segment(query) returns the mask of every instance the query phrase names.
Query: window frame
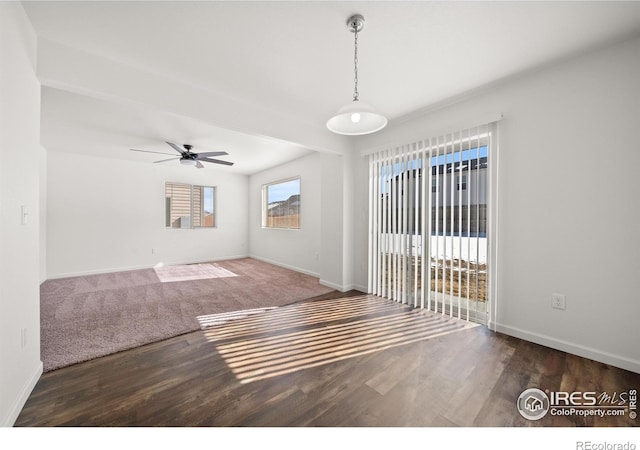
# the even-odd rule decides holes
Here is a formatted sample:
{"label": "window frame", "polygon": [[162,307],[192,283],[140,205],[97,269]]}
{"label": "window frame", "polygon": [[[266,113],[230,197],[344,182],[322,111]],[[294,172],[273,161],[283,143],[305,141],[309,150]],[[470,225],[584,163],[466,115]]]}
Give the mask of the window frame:
{"label": "window frame", "polygon": [[465,174],[461,173],[456,175],[456,187],[457,185],[456,191],[463,191],[467,190],[467,186],[468,180],[466,172]]}
{"label": "window frame", "polygon": [[[298,231],[302,229],[302,208],[301,204],[302,192],[302,176],[294,176],[287,178],[281,179],[267,183],[261,185],[261,229]],[[298,197],[299,197],[298,214],[298,227],[271,226],[267,225],[268,209],[268,191],[269,187],[290,182],[298,179],[299,184]]]}
{"label": "window frame", "polygon": [[[217,207],[217,195],[218,187],[215,185],[205,185],[180,182],[164,181],[165,197],[165,209],[164,213],[165,217],[165,229],[179,229],[183,230],[210,229],[214,229],[218,228]],[[174,185],[186,187],[189,189],[189,213],[190,223],[188,227],[175,227],[171,225],[172,207],[171,197],[167,197],[167,189],[169,185]],[[194,226],[195,221],[194,218],[197,214],[202,214],[202,212],[199,204],[196,210],[194,203],[194,188],[202,188],[202,198],[204,198],[204,188],[211,188],[213,191],[212,195],[213,207],[212,216],[213,214],[213,222],[212,226],[206,226],[202,225],[198,226]],[[204,216],[200,216],[200,222],[203,222]]]}

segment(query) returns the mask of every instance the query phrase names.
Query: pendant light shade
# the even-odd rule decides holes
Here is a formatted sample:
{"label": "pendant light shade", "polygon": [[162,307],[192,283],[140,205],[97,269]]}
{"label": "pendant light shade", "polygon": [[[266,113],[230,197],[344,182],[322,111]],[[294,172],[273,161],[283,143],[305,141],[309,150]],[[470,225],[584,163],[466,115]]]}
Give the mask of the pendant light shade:
{"label": "pendant light shade", "polygon": [[380,130],[387,125],[387,118],[375,112],[372,106],[359,100],[358,83],[358,33],[364,28],[364,16],[357,14],[350,17],[347,21],[347,28],[354,33],[354,71],[355,75],[354,82],[354,86],[353,101],[345,105],[331,118],[327,122],[327,128],[334,133],[346,135],[362,135],[372,133]]}
{"label": "pendant light shade", "polygon": [[387,121],[386,117],[376,113],[371,105],[365,102],[359,101],[353,101],[340,108],[336,115],[327,121],[327,128],[334,133],[346,135],[362,135],[372,133],[380,130],[387,125]]}

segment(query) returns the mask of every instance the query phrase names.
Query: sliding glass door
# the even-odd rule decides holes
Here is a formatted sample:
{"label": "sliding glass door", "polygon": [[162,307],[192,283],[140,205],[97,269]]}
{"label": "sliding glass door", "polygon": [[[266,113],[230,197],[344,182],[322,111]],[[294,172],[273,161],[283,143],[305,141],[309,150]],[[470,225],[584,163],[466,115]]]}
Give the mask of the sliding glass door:
{"label": "sliding glass door", "polygon": [[486,324],[489,319],[489,278],[490,248],[489,221],[491,180],[494,175],[492,156],[495,152],[496,125],[492,124],[477,127],[370,154],[369,166],[370,198],[369,292],[405,304],[427,309],[454,317]]}

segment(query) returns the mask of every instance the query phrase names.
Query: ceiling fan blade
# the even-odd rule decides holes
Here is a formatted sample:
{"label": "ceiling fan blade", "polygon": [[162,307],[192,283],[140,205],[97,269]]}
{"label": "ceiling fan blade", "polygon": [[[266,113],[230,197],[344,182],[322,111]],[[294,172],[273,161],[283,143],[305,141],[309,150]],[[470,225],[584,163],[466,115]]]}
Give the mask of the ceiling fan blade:
{"label": "ceiling fan blade", "polygon": [[235,164],[232,162],[224,161],[210,158],[204,157],[206,158],[200,158],[197,160],[201,161],[205,161],[213,163],[227,165],[231,166]]}
{"label": "ceiling fan blade", "polygon": [[132,151],[143,152],[147,153],[151,153],[167,155],[173,155],[171,154],[170,154],[162,152],[150,151],[135,149],[129,149]]}
{"label": "ceiling fan blade", "polygon": [[179,157],[174,157],[157,161],[154,161],[154,163],[159,163],[182,158],[181,156],[177,156]]}
{"label": "ceiling fan blade", "polygon": [[198,169],[204,168],[204,166],[200,161],[196,160],[196,168],[200,168]]}
{"label": "ceiling fan blade", "polygon": [[176,144],[166,141],[167,144],[177,151],[182,155],[186,154],[187,153],[186,150],[183,149],[176,145]]}
{"label": "ceiling fan blade", "polygon": [[199,157],[206,157],[219,156],[228,155],[228,153],[224,151],[219,151],[217,152],[199,152],[197,153]]}

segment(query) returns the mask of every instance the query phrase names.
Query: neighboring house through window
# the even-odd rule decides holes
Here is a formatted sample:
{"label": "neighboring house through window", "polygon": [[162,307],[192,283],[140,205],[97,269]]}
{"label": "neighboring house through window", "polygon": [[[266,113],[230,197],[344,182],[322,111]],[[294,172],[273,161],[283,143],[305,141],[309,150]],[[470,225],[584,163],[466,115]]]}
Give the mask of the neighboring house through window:
{"label": "neighboring house through window", "polygon": [[300,229],[300,177],[280,181],[262,185],[262,226],[265,228]]}
{"label": "neighboring house through window", "polygon": [[467,176],[465,175],[457,175],[457,190],[466,190],[467,188]]}
{"label": "neighboring house through window", "polygon": [[200,186],[181,183],[167,182],[165,185],[165,226],[168,228],[180,228],[184,229],[197,228],[211,228],[216,226],[215,203],[215,194],[216,188],[212,186]]}

